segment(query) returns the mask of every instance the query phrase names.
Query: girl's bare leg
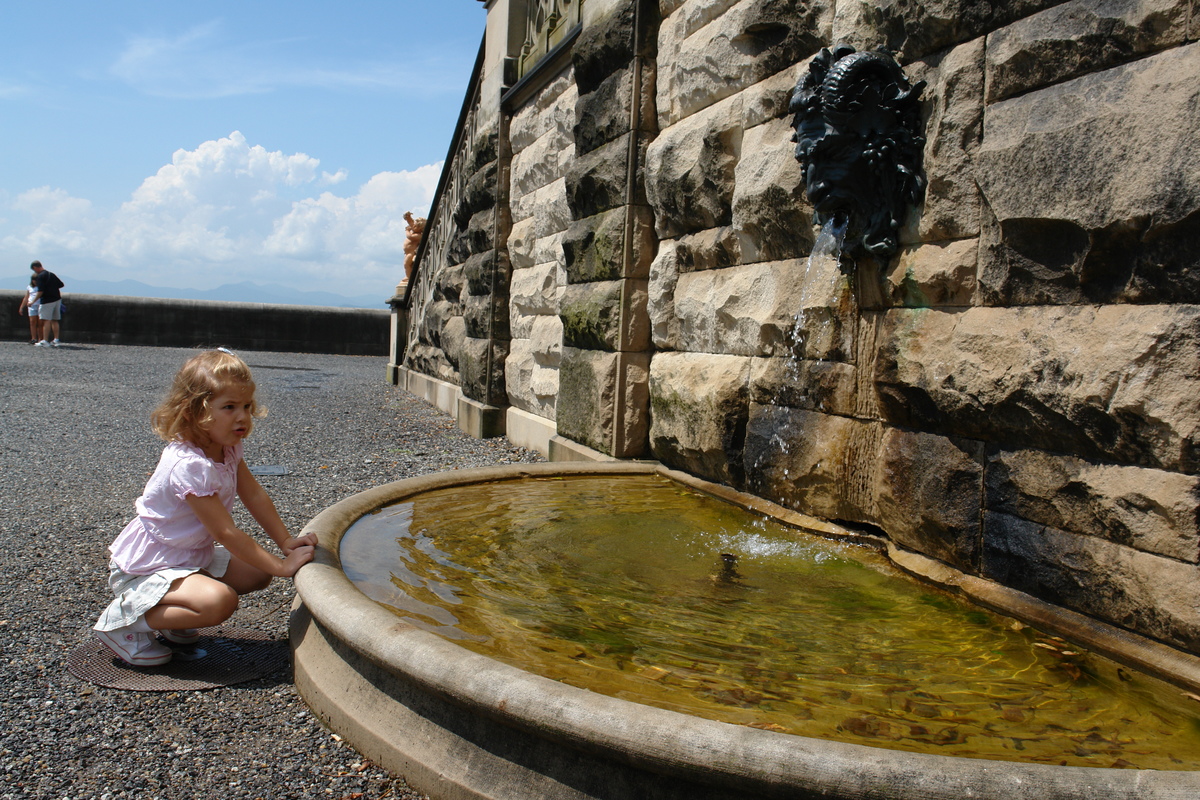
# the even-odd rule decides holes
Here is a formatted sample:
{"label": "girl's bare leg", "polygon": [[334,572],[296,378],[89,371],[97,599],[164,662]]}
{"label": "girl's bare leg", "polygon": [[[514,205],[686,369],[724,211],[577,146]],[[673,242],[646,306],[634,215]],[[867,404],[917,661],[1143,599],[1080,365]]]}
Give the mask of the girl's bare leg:
{"label": "girl's bare leg", "polygon": [[264,589],[270,584],[273,576],[234,557],[230,561],[225,573],[219,580],[230,587],[239,595],[250,593]]}
{"label": "girl's bare leg", "polygon": [[146,612],[145,619],[154,630],[179,630],[214,626],[227,620],[237,609],[239,596],[265,588],[271,581],[272,576],[236,558],[232,558],[222,578],[214,578],[202,573],[195,573],[176,580],[158,605]]}
{"label": "girl's bare leg", "polygon": [[145,618],[150,627],[156,630],[176,630],[209,627],[222,623],[233,614],[238,605],[238,594],[235,589],[221,581],[200,573],[194,573],[175,581],[158,605],[146,612]]}

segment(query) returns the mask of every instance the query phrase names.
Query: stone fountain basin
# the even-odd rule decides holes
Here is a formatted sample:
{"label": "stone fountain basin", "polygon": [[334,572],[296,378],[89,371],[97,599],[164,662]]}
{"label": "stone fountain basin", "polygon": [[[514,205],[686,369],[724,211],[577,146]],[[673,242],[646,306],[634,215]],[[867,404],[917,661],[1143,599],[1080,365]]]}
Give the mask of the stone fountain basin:
{"label": "stone fountain basin", "polygon": [[[399,481],[357,494],[321,512],[303,530],[320,536],[317,557],[298,573],[290,631],[297,689],[316,715],[363,754],[437,800],[484,798],[519,800],[606,798],[700,800],[707,798],[889,798],[895,800],[1017,800],[1132,800],[1200,798],[1200,773],[1051,766],[912,753],[810,738],[713,721],[609,697],[540,677],[463,648],[439,636],[403,622],[359,591],[343,574],[337,553],[342,535],[360,517],[381,507],[430,490],[535,476],[659,474],[822,535],[854,538],[854,534],[750,496],[648,463],[616,462],[599,464],[542,464],[455,471]],[[912,554],[888,549],[899,566],[969,595],[980,603],[1194,691],[1200,691],[1200,660]]]}

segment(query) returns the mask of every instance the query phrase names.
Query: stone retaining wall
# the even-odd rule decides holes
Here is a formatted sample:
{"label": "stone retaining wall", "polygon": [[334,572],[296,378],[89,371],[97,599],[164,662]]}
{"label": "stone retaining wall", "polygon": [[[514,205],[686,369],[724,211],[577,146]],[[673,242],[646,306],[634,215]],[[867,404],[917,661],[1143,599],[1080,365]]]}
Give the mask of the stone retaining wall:
{"label": "stone retaining wall", "polygon": [[[237,349],[358,355],[387,355],[391,313],[385,309],[357,309],[89,295],[67,294],[68,310],[62,321],[62,339],[69,344],[81,343],[173,347],[226,346]],[[28,340],[28,319],[16,313],[24,291],[0,291],[0,338],[22,341]]]}

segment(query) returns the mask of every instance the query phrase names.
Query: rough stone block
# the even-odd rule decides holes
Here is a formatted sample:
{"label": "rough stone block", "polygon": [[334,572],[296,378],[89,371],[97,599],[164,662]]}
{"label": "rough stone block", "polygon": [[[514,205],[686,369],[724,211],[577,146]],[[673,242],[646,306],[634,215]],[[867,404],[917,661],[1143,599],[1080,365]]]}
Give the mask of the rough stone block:
{"label": "rough stone block", "polygon": [[[827,33],[832,20],[833,2],[807,0],[743,0],[735,4],[707,3],[708,7],[690,6],[667,25],[660,26],[660,50],[670,54],[668,59],[659,59],[659,110],[661,126],[673,124],[709,105],[736,94],[816,53],[828,40]],[[701,27],[693,28],[698,20],[705,20]]]}
{"label": "rough stone block", "polygon": [[514,153],[521,151],[546,134],[553,132],[555,139],[570,142],[570,125],[565,123],[564,114],[569,115],[578,97],[578,91],[575,85],[573,70],[568,67],[528,100],[521,108],[515,110],[509,124],[509,142]]}
{"label": "rough stone block", "polygon": [[881,3],[876,0],[839,0],[831,36],[826,41],[850,43],[861,50],[885,47],[897,56],[900,63],[906,63],[945,49],[950,46],[979,37],[1012,22],[1057,4],[1063,0],[1008,0],[1002,3],[991,0],[924,0],[918,3]]}
{"label": "rough stone block", "polygon": [[986,110],[983,144],[977,154],[978,180],[995,223],[981,255],[981,286],[985,302],[998,305],[1089,302],[1200,303],[1200,148],[1195,148],[1195,132],[1200,123],[1200,44],[1188,44],[1128,64],[994,104]]}
{"label": "rough stone block", "polygon": [[857,368],[850,364],[831,361],[803,360],[790,357],[754,358],[751,363],[750,400],[761,405],[783,406],[846,416],[854,415],[856,410]]}
{"label": "rough stone block", "polygon": [[489,164],[497,160],[499,153],[499,139],[498,118],[479,125],[471,141],[467,145],[465,152],[467,157],[463,165],[469,174],[473,174],[483,169]]}
{"label": "rough stone block", "polygon": [[528,339],[514,339],[511,343],[509,355],[505,361],[505,374],[509,404],[544,418],[553,419],[555,415],[555,403],[558,390],[558,375],[557,362],[552,366],[544,365],[539,358],[544,354],[538,352],[536,343]]}
{"label": "rough stone block", "polygon": [[459,201],[459,205],[455,212],[455,218],[460,221],[469,219],[479,212],[495,208],[496,203],[499,172],[499,165],[497,161],[491,161],[470,175],[464,187]]}
{"label": "rough stone block", "polygon": [[983,85],[984,39],[980,38],[906,66],[905,71],[913,83],[923,80],[929,84],[924,91],[926,145],[924,149],[923,164],[927,185],[920,215],[916,224],[900,231],[902,243],[926,242],[978,237],[981,225],[980,216],[981,197],[975,176],[974,155],[979,148],[983,124]]}
{"label": "rough stone block", "polygon": [[489,295],[494,291],[502,292],[508,284],[511,269],[506,251],[489,250],[472,256],[462,265],[469,295]]}
{"label": "rough stone block", "polygon": [[560,285],[565,285],[566,281],[564,258],[562,247],[562,243],[565,236],[565,231],[540,237],[537,241],[533,251],[533,256],[536,264],[551,263],[555,264]]}
{"label": "rough stone block", "polygon": [[[576,221],[568,228],[562,243],[566,271],[570,284],[602,280],[613,280],[624,277],[647,278],[654,251],[655,243],[652,214],[647,206],[617,208],[592,217]],[[626,229],[630,232],[630,252],[626,252]]]}
{"label": "rough stone block", "polygon": [[965,306],[971,305],[977,289],[978,239],[969,239],[912,246],[903,249],[898,258],[891,262],[885,276],[886,301],[888,305],[915,308]]}
{"label": "rough stone block", "polygon": [[470,219],[466,232],[468,252],[473,255],[491,250],[495,247],[496,225],[497,214],[495,207],[475,213]]}
{"label": "rough stone block", "polygon": [[521,269],[531,267],[536,263],[533,257],[533,248],[537,240],[535,233],[535,219],[531,216],[516,222],[511,226],[507,242],[507,247],[511,263],[514,269]]}
{"label": "rough stone block", "polygon": [[653,456],[667,465],[721,483],[740,486],[742,478],[742,454],[748,410],[750,359],[743,357],[682,353],[659,353],[652,359],[650,375],[650,406],[651,410],[650,449]]}
{"label": "rough stone block", "polygon": [[796,258],[811,251],[814,241],[812,233],[812,210],[806,201],[801,166],[794,156],[793,130],[788,119],[776,119],[746,130],[743,136],[740,158],[735,166],[732,205],[732,225],[739,235],[742,263]]}
{"label": "rough stone block", "polygon": [[732,267],[743,263],[742,252],[743,239],[732,225],[704,230],[694,233],[680,235],[677,240],[677,264],[680,272],[691,272]]}
{"label": "rough stone block", "polygon": [[426,304],[423,315],[418,323],[418,337],[421,342],[435,346],[441,346],[441,337],[443,331],[450,320],[461,316],[461,309],[457,306],[444,300],[435,299]]}
{"label": "rough stone block", "polygon": [[679,321],[675,311],[674,298],[678,275],[677,245],[674,240],[659,241],[658,252],[651,265],[648,283],[649,296],[647,310],[650,320],[651,336],[654,347],[660,350],[672,350],[679,349]]}
{"label": "rough stone block", "polygon": [[661,18],[665,19],[677,9],[684,4],[688,0],[658,0],[659,13]]}
{"label": "rough stone block", "polygon": [[1015,22],[990,34],[987,40],[987,79],[989,103],[1045,86],[1122,64],[1145,54],[1181,44],[1185,41],[1185,23],[1188,17],[1188,5],[1178,0],[1072,0]]}
{"label": "rough stone block", "polygon": [[539,138],[522,150],[514,152],[511,163],[510,192],[515,197],[528,195],[540,188],[562,177],[566,168],[575,155],[574,145],[569,137],[564,139],[549,134]]}
{"label": "rough stone block", "polygon": [[874,455],[878,452],[879,425],[843,417],[784,407],[751,403],[746,433],[743,468],[748,491],[804,513],[828,519],[872,524],[876,517],[869,491],[871,477],[859,468],[862,464],[850,458],[850,454],[864,452]]}
{"label": "rough stone block", "polygon": [[558,308],[557,295],[556,264],[550,263],[513,271],[509,287],[510,321],[512,338],[527,338],[531,335],[533,322],[537,317],[550,316],[557,320]]}
{"label": "rough stone block", "polygon": [[809,359],[846,360],[853,351],[853,318],[846,313],[852,298],[849,281],[834,269],[828,283],[810,274],[805,282],[807,260],[790,260],[678,275],[674,300],[675,313],[678,319],[680,350],[754,356],[779,356],[797,353]]}
{"label": "rough stone block", "polygon": [[608,76],[628,65],[637,54],[635,50],[635,7],[637,0],[622,0],[609,11],[598,16],[589,15],[588,21],[572,48],[572,61],[576,84],[581,95],[595,91]]}
{"label": "rough stone block", "polygon": [[[621,458],[637,457],[645,453],[649,422],[648,412],[649,353],[609,353],[578,349],[564,346],[559,376],[560,389],[556,415],[559,434],[603,453]],[[621,396],[622,407],[618,409],[613,401]]]}
{"label": "rough stone block", "polygon": [[458,315],[447,319],[441,327],[440,340],[440,347],[444,354],[447,362],[453,368],[455,376],[454,382],[457,383],[457,371],[464,358],[466,345],[466,324],[462,316]]}
{"label": "rough stone block", "polygon": [[462,361],[460,365],[461,387],[463,394],[467,397],[478,402],[498,407],[508,404],[504,378],[504,364],[508,349],[508,343],[499,341],[495,342],[469,336],[465,339]]}
{"label": "rough stone block", "polygon": [[982,492],[984,470],[983,448],[980,443],[885,427],[881,440],[873,492],[878,514],[877,524],[899,545],[938,559],[969,573],[977,573],[980,568]]}
{"label": "rough stone block", "polygon": [[568,200],[565,178],[560,178],[539,189],[533,195],[535,207],[535,235],[541,238],[566,231],[572,220],[571,210]]}
{"label": "rough stone block", "polygon": [[517,249],[514,264],[527,266],[548,261],[562,261],[561,243],[563,234],[571,223],[571,212],[567,201],[564,180],[558,180],[514,201],[514,211],[522,215],[514,218],[521,220],[513,224],[509,237],[510,250]]}
{"label": "rough stone block", "polygon": [[635,121],[635,129],[651,137],[657,132],[657,115],[655,109],[655,70],[653,62],[643,61],[640,73],[641,81],[636,94],[637,108],[633,108],[635,97],[633,82],[636,73],[631,64],[607,77],[594,91],[580,96],[574,110],[575,117],[574,142],[579,153],[586,153],[629,132],[631,119]]}
{"label": "rough stone block", "polygon": [[1074,534],[1002,514],[987,513],[984,522],[984,576],[1033,595],[1194,652],[1200,651],[1200,605],[1197,601],[1195,565],[1147,553],[1085,535]]}
{"label": "rough stone block", "polygon": [[[568,166],[565,177],[568,200],[574,217],[578,219],[595,215],[630,202],[640,205],[646,204],[642,183],[645,160],[645,143],[639,141],[638,168],[633,187],[628,186],[629,137],[633,134],[627,134],[591,152],[577,156]],[[633,192],[632,197],[628,196],[631,188]]]}
{"label": "rough stone block", "polygon": [[731,224],[732,204],[736,164],[740,154],[742,137],[741,116],[742,106],[739,98],[733,97],[662,131],[647,149],[646,192],[655,215],[656,230],[660,238],[671,238],[682,234]]}
{"label": "rough stone block", "polygon": [[987,475],[987,509],[1050,527],[1095,537],[1144,551],[1191,563],[1200,562],[1200,520],[1196,511],[1200,494],[1200,477],[1158,470],[1093,463],[1078,458],[1030,450],[997,452],[989,460]]}
{"label": "rough stone block", "polygon": [[617,280],[566,286],[560,301],[560,317],[563,323],[563,343],[575,348],[601,350],[640,351],[649,348],[649,319],[646,312],[647,294],[646,281],[632,280]]}
{"label": "rough stone block", "polygon": [[1085,458],[1193,473],[1200,471],[1200,306],[1091,306],[1086,307],[974,308],[954,313],[931,310],[894,310],[885,314],[877,339],[876,389],[886,419],[902,426],[1000,443],[1008,448],[1034,448],[1075,454]]}
{"label": "rough stone block", "polygon": [[471,338],[505,340],[509,338],[508,301],[503,295],[469,295],[464,298],[463,315],[467,336]]}
{"label": "rough stone block", "polygon": [[408,369],[458,385],[460,381],[459,373],[448,361],[441,349],[425,343],[411,343],[405,354],[404,366]]}
{"label": "rough stone block", "polygon": [[789,106],[794,88],[807,66],[806,60],[747,88],[740,95],[742,106],[742,128],[748,130],[773,120],[786,119],[790,125],[791,115]]}

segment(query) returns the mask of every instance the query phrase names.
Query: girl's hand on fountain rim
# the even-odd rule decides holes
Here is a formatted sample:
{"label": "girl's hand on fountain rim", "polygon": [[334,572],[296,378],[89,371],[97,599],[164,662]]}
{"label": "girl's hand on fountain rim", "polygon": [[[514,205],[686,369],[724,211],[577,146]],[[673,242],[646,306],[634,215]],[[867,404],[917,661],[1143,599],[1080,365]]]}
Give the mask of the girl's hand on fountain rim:
{"label": "girl's hand on fountain rim", "polygon": [[317,544],[317,534],[311,533],[301,537],[290,537],[280,544],[281,549],[286,555],[289,554],[298,547],[308,546],[315,547]]}

